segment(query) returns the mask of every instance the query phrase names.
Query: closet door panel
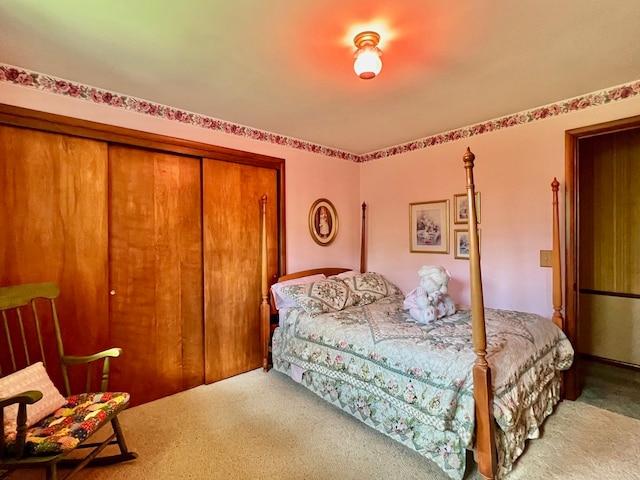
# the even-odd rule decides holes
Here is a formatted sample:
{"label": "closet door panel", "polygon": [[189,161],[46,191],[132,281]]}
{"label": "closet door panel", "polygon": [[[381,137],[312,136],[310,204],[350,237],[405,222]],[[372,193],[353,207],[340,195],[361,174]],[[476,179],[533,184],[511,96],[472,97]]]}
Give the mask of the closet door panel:
{"label": "closet door panel", "polygon": [[579,263],[578,268],[579,294],[579,331],[578,352],[635,365],[640,364],[640,295],[640,128],[625,130],[579,139]]}
{"label": "closet door panel", "polygon": [[268,238],[271,270],[277,269],[277,170],[208,159],[203,160],[203,225],[204,271],[205,345],[205,376],[207,384],[212,382],[254,369],[262,366],[259,308],[261,299],[261,198],[265,193],[268,197]]}
{"label": "closet door panel", "polygon": [[[65,349],[70,354],[85,354],[94,353],[108,346],[107,219],[107,145],[103,142],[9,126],[0,126],[0,256],[0,285],[52,281],[58,283],[62,292],[57,303]],[[60,379],[55,344],[45,346],[49,360],[48,367],[56,380]]]}
{"label": "closet door panel", "polygon": [[125,361],[114,368],[114,383],[132,394],[132,403],[138,404],[178,392],[203,383],[202,268],[200,191],[200,163],[197,159],[121,146],[111,146],[109,150],[110,214],[109,230],[111,337],[112,343],[123,348]]}

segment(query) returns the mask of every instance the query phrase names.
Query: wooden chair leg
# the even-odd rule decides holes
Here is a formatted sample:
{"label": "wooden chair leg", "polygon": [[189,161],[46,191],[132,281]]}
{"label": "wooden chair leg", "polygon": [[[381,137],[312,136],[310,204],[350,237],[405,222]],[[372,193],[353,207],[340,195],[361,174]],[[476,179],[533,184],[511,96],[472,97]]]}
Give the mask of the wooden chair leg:
{"label": "wooden chair leg", "polygon": [[118,417],[116,415],[111,421],[112,426],[113,430],[116,435],[116,439],[120,449],[121,453],[128,453],[128,449],[125,440],[123,432],[120,425]]}
{"label": "wooden chair leg", "polygon": [[52,464],[46,471],[46,480],[57,480],[57,466],[56,464]]}

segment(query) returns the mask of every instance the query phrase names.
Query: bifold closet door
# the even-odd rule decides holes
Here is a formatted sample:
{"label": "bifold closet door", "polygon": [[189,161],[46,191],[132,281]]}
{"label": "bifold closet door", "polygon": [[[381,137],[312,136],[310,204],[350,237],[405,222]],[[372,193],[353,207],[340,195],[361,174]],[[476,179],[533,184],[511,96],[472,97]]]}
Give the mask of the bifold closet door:
{"label": "bifold closet door", "polygon": [[[4,286],[16,284],[52,281],[59,284],[61,292],[57,304],[66,352],[80,355],[94,353],[106,347],[108,343],[107,244],[107,145],[103,142],[9,126],[0,126],[0,250],[0,285]],[[61,388],[55,343],[44,345],[49,360],[47,368]],[[0,344],[0,351],[6,353]]]}
{"label": "bifold closet door", "polygon": [[202,384],[204,380],[203,342],[201,208],[200,159],[112,144],[109,149],[109,204],[110,338],[114,346],[123,347],[123,357],[112,364],[114,385],[132,394],[132,404],[140,404]]}
{"label": "bifold closet door", "polygon": [[203,234],[204,258],[205,359],[205,381],[209,383],[248,371],[262,366],[262,350],[260,340],[260,323],[259,310],[261,298],[261,197],[267,195],[267,223],[270,269],[276,271],[278,262],[277,209],[278,201],[277,170],[209,159],[203,159]]}

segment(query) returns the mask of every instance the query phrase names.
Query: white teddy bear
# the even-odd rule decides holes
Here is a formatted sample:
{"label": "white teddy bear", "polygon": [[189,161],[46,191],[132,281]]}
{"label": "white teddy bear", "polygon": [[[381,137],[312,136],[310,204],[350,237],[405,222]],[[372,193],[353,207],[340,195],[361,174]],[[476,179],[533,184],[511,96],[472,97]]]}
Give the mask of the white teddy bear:
{"label": "white teddy bear", "polygon": [[404,308],[409,310],[410,316],[420,323],[426,324],[431,322],[436,319],[455,313],[455,306],[451,298],[447,293],[447,289],[448,283],[451,277],[448,271],[442,266],[430,265],[425,265],[419,269],[418,274],[421,277],[419,286],[408,294],[404,302]]}

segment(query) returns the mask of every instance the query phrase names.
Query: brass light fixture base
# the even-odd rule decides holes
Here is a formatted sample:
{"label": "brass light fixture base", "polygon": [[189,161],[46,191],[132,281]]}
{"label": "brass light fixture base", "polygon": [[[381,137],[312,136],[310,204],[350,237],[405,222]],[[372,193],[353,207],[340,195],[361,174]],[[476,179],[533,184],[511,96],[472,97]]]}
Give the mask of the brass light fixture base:
{"label": "brass light fixture base", "polygon": [[376,47],[380,40],[380,36],[378,33],[371,31],[366,31],[358,34],[354,37],[354,43],[357,48],[361,48],[367,45],[372,45],[370,46]]}

